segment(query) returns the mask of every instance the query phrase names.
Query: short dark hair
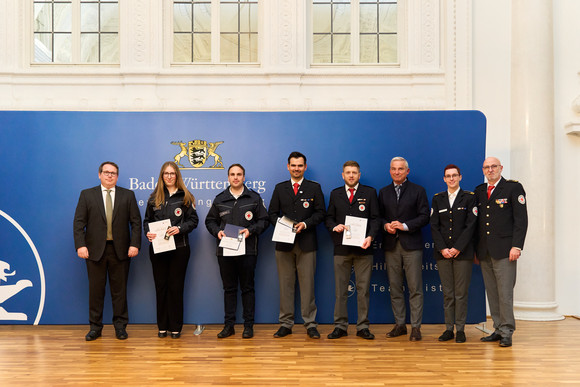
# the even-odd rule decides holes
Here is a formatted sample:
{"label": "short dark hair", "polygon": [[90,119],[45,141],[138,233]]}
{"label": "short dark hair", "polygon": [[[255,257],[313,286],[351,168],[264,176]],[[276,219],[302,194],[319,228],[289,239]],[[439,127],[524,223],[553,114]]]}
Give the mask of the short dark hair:
{"label": "short dark hair", "polygon": [[360,172],[360,164],[359,166],[358,162],[351,160],[347,161],[343,164],[343,170],[347,167],[356,167]]}
{"label": "short dark hair", "polygon": [[233,163],[235,164],[230,165],[228,169],[228,176],[229,174],[229,173],[231,169],[231,168],[235,167],[239,167],[243,172],[244,177],[245,175],[245,169],[242,165],[238,163]]}
{"label": "short dark hair", "polygon": [[305,155],[297,151],[292,151],[294,152],[291,152],[288,158],[288,164],[290,163],[290,159],[293,158],[303,158],[306,165],[307,160]]}
{"label": "short dark hair", "polygon": [[107,165],[111,165],[116,168],[117,172],[118,175],[119,171],[119,168],[117,164],[113,162],[109,161],[104,161],[99,167],[99,174],[101,174],[104,166]]}
{"label": "short dark hair", "polygon": [[446,171],[450,169],[457,169],[459,175],[461,175],[461,172],[459,167],[454,164],[448,164],[444,169],[444,176],[446,172]]}

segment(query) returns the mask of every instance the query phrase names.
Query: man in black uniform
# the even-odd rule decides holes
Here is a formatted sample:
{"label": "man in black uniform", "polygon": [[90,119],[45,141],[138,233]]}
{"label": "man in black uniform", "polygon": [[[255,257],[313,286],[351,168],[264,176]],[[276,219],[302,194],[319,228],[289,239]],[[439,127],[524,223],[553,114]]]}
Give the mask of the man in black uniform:
{"label": "man in black uniform", "polygon": [[475,191],[479,212],[479,225],[477,247],[476,252],[481,265],[482,271],[495,331],[490,336],[482,337],[481,341],[487,342],[498,341],[500,346],[509,348],[512,344],[512,336],[515,329],[515,320],[513,310],[513,290],[516,281],[517,263],[524,245],[528,222],[525,193],[523,187],[519,182],[511,180],[505,180],[501,175],[503,168],[498,158],[488,157],[483,164],[483,172],[488,181],[476,187]]}
{"label": "man in black uniform", "polygon": [[306,156],[299,152],[293,152],[289,155],[287,167],[292,179],[277,184],[274,190],[268,211],[271,223],[275,226],[279,217],[285,216],[295,222],[295,228],[296,236],[293,244],[280,242],[276,243],[276,256],[280,287],[280,312],[279,317],[280,327],[273,337],[283,337],[291,334],[294,323],[294,300],[296,277],[298,275],[300,289],[302,317],[309,337],[317,339],[321,337],[317,329],[315,296],[314,289],[314,277],[316,265],[316,257],[317,241],[316,226],[324,220],[325,214],[325,206],[323,194],[320,185],[316,182],[305,179],[304,174],[307,168]]}
{"label": "man in black uniform", "polygon": [[[330,230],[334,245],[335,297],[334,321],[335,329],[328,335],[328,339],[336,339],[347,335],[348,319],[347,303],[348,299],[348,288],[352,267],[354,267],[356,279],[358,318],[357,325],[357,336],[367,339],[374,339],[374,335],[370,332],[368,316],[369,302],[369,290],[372,270],[373,258],[371,243],[376,236],[380,226],[378,203],[376,190],[372,187],[359,184],[361,174],[359,164],[355,161],[344,162],[342,176],[346,184],[335,189],[331,193],[326,219],[326,227]],[[367,219],[365,239],[360,247],[343,244],[343,235],[347,233],[345,237],[351,236],[349,226],[345,221],[347,216]]]}
{"label": "man in black uniform", "polygon": [[409,181],[407,177],[410,171],[407,161],[401,157],[396,157],[391,160],[390,167],[390,172],[393,182],[380,190],[379,195],[379,205],[384,234],[382,246],[385,252],[385,257],[390,287],[391,301],[395,322],[394,328],[388,333],[386,337],[395,337],[407,334],[406,321],[406,309],[404,293],[404,278],[408,284],[411,324],[412,330],[409,337],[410,341],[418,341],[422,339],[420,329],[423,309],[422,269],[423,243],[421,228],[429,223],[429,205],[425,189],[420,186]]}
{"label": "man in black uniform", "polygon": [[[211,234],[218,239],[217,255],[223,284],[224,296],[225,323],[222,331],[218,333],[217,338],[225,338],[235,334],[234,326],[236,318],[238,284],[240,288],[243,307],[244,329],[242,338],[253,338],[253,329],[255,310],[254,274],[257,261],[258,245],[258,236],[268,228],[269,224],[268,214],[260,195],[244,186],[245,170],[241,164],[234,164],[228,168],[228,180],[231,186],[216,196],[205,220],[206,227]],[[245,254],[241,255],[228,256],[227,249],[219,247],[219,242],[226,234],[224,230],[227,224],[242,227],[237,232],[245,237]],[[237,235],[226,235],[229,237],[237,238]]]}
{"label": "man in black uniform", "polygon": [[464,330],[468,308],[468,291],[471,278],[474,255],[474,234],[477,224],[477,210],[475,197],[473,192],[462,190],[459,185],[462,177],[459,167],[451,163],[444,168],[444,180],[447,185],[448,189],[435,195],[432,200],[431,219],[431,226],[432,236],[435,246],[435,255],[438,265],[438,270],[442,286],[444,302],[444,312],[446,329],[440,337],[438,341],[447,341],[454,338],[454,326],[457,331],[456,342],[461,343],[467,341]]}

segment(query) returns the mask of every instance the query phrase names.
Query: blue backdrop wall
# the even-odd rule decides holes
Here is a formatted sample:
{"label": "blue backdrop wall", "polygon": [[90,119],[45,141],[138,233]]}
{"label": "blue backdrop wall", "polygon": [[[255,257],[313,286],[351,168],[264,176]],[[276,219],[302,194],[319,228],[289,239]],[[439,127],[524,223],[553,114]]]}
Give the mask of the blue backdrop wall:
{"label": "blue backdrop wall", "polygon": [[[290,177],[286,167],[288,153],[297,149],[308,157],[307,178],[321,182],[327,204],[330,191],[342,184],[341,167],[345,160],[357,160],[361,166],[361,182],[379,189],[391,182],[388,170],[390,158],[404,156],[410,163],[410,180],[425,187],[429,198],[446,188],[442,178],[444,166],[453,162],[461,167],[463,175],[462,188],[471,190],[483,180],[481,168],[485,150],[485,116],[476,111],[389,112],[141,112],[137,113],[89,112],[0,112],[0,175],[3,181],[0,195],[0,324],[83,324],[88,322],[88,289],[85,262],[76,256],[72,235],[72,221],[80,190],[100,184],[96,171],[101,161],[114,160],[120,167],[119,185],[135,191],[142,214],[163,162],[177,158],[187,185],[196,198],[200,224],[189,236],[193,249],[186,280],[185,323],[223,323],[222,287],[215,252],[215,240],[206,230],[203,222],[214,197],[226,187],[228,166],[238,162],[246,166],[246,184],[259,193],[268,205],[275,184]],[[256,279],[256,322],[276,323],[278,316],[278,282],[271,228],[261,236]],[[155,295],[146,239],[141,250],[132,263],[129,284],[129,309],[131,323],[155,323]],[[316,293],[319,323],[332,323],[334,303],[333,251],[328,231],[320,224],[316,280]],[[429,228],[424,227],[424,323],[443,323],[442,295]],[[393,323],[383,254],[376,250],[372,277],[370,323]],[[474,265],[467,322],[474,323],[485,321],[485,295],[479,267]],[[356,296],[349,300],[350,322],[356,322]],[[112,319],[108,293],[104,321]],[[201,159],[190,158],[195,150],[200,151]]]}

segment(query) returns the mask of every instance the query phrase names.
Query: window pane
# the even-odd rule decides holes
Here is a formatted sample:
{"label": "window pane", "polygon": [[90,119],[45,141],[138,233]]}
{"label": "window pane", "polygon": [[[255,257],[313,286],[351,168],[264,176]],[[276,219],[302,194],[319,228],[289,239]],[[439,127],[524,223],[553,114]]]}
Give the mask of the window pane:
{"label": "window pane", "polygon": [[199,32],[211,32],[211,4],[194,4],[194,31]]}
{"label": "window pane", "polygon": [[380,35],[379,40],[379,63],[398,63],[397,44],[397,35],[390,34],[388,35]]}
{"label": "window pane", "polygon": [[119,32],[119,19],[118,4],[101,4],[100,27],[100,32]]}
{"label": "window pane", "polygon": [[81,32],[99,32],[99,15],[98,4],[88,3],[82,3],[81,6]]}
{"label": "window pane", "polygon": [[360,33],[371,32],[377,32],[377,5],[364,5],[360,4]]}
{"label": "window pane", "polygon": [[333,13],[333,32],[337,33],[344,32],[350,32],[351,27],[351,14],[350,12],[351,8],[349,4],[344,4],[340,5],[335,5],[333,8],[334,12]]}
{"label": "window pane", "polygon": [[81,57],[80,59],[82,63],[99,63],[99,35],[96,33],[81,33]]}
{"label": "window pane", "polygon": [[384,4],[379,6],[379,22],[380,32],[384,32],[397,33],[397,5],[395,4],[389,5],[391,4]]}
{"label": "window pane", "polygon": [[72,7],[70,3],[61,4],[57,2],[54,6],[54,32],[72,32]]}
{"label": "window pane", "polygon": [[238,34],[221,34],[220,39],[220,56],[221,62],[238,62]]}
{"label": "window pane", "polygon": [[192,35],[188,34],[174,34],[173,55],[173,61],[178,62],[192,62]]}
{"label": "window pane", "polygon": [[257,27],[258,9],[257,4],[244,4],[240,6],[240,32],[257,32]]}
{"label": "window pane", "polygon": [[211,62],[211,36],[208,32],[204,34],[194,34],[194,53],[193,62]]}
{"label": "window pane", "polygon": [[220,32],[238,32],[238,4],[220,4]]}
{"label": "window pane", "polygon": [[240,62],[257,62],[257,44],[258,46],[257,39],[257,34],[242,34],[240,37]]}
{"label": "window pane", "polygon": [[331,29],[331,6],[324,4],[313,4],[313,33],[330,33]]}
{"label": "window pane", "polygon": [[173,22],[174,32],[192,32],[192,6],[188,4],[174,4],[173,15]]}
{"label": "window pane", "polygon": [[35,14],[34,23],[34,32],[52,32],[52,6],[49,4],[34,3],[34,16]]}
{"label": "window pane", "polygon": [[52,33],[35,33],[34,36],[34,62],[39,63],[46,63],[52,62]]}
{"label": "window pane", "polygon": [[54,62],[59,63],[72,63],[72,52],[71,33],[65,34],[54,34]]}
{"label": "window pane", "polygon": [[377,34],[370,34],[368,35],[360,35],[360,63],[378,63],[378,55]]}
{"label": "window pane", "polygon": [[101,55],[100,61],[104,63],[119,63],[120,57],[119,35],[115,33],[113,34],[109,33],[105,33],[100,35],[101,39],[100,49]]}
{"label": "window pane", "polygon": [[333,55],[332,62],[335,63],[351,63],[350,50],[351,46],[350,41],[350,35],[333,35],[333,52],[332,57]]}
{"label": "window pane", "polygon": [[313,63],[331,63],[331,35],[314,35],[313,44]]}

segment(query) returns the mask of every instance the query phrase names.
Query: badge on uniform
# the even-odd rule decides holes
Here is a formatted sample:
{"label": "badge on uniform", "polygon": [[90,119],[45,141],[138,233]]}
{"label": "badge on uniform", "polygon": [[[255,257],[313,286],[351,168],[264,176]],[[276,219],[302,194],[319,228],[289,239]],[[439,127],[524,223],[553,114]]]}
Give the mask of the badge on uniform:
{"label": "badge on uniform", "polygon": [[303,207],[306,209],[309,208],[309,204],[310,205],[308,201],[304,201],[303,203]]}
{"label": "badge on uniform", "polygon": [[182,215],[182,209],[180,208],[176,208],[174,212],[175,216],[177,216],[178,217]]}
{"label": "badge on uniform", "polygon": [[523,205],[526,203],[526,199],[525,199],[524,195],[519,195],[518,198],[518,202]]}
{"label": "badge on uniform", "polygon": [[502,198],[504,199],[496,199],[496,204],[499,204],[500,208],[503,208],[504,204],[507,204],[508,203],[508,199],[506,198]]}
{"label": "badge on uniform", "polygon": [[359,211],[363,212],[363,210],[364,212],[366,208],[364,204],[360,204],[362,205],[359,205]]}
{"label": "badge on uniform", "polygon": [[253,213],[251,211],[247,211],[244,216],[245,216],[246,220],[250,221],[251,220],[253,219]]}
{"label": "badge on uniform", "polygon": [[477,207],[473,207],[473,210],[472,211],[475,216],[478,216],[478,209]]}

